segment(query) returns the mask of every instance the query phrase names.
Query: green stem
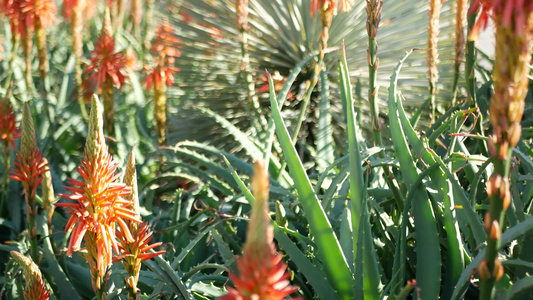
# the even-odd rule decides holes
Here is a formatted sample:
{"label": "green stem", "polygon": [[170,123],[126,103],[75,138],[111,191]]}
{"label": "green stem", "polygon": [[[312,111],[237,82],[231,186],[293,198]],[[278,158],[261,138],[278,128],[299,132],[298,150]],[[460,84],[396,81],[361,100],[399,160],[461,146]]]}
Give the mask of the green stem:
{"label": "green stem", "polygon": [[[474,68],[477,55],[477,49],[476,51],[475,41],[468,41],[466,48],[466,60],[465,67],[466,85],[468,96],[468,102],[470,107],[475,107],[479,108],[477,100],[476,91],[476,83],[475,72]],[[468,32],[469,36],[475,23],[478,13],[473,13],[468,16],[467,22]],[[483,120],[483,114],[480,113],[478,121],[475,127],[475,132],[480,134],[480,135],[484,136],[483,127],[482,128]],[[488,147],[486,142],[482,140],[478,140],[477,146],[481,153],[482,154],[487,154]],[[470,0],[470,4],[471,6],[474,0]]]}
{"label": "green stem", "polygon": [[105,299],[103,297],[103,290],[101,289],[97,289],[95,292],[96,296],[96,298],[97,300],[101,300]]}
{"label": "green stem", "polygon": [[[475,41],[468,41],[466,49],[466,62],[465,66],[466,84],[469,105],[472,107],[477,107],[476,86],[474,67],[476,59],[476,52]],[[476,20],[477,13],[473,13],[468,16],[468,35],[471,32]]]}
{"label": "green stem", "polygon": [[[146,6],[145,21],[142,34],[142,39],[143,53],[147,53],[149,52],[150,45],[149,38],[149,30],[151,26],[153,17],[153,9],[155,0],[147,0],[146,2]],[[145,59],[144,54],[143,55],[142,60],[144,61]]]}
{"label": "green stem", "polygon": [[[495,274],[497,267],[495,263],[498,255],[498,250],[500,247],[501,228],[499,234],[495,237],[491,236],[490,231],[492,227],[491,225],[488,232],[486,252],[484,261],[486,262],[489,275],[487,279],[482,277],[480,288],[480,300],[489,300],[494,298],[494,286],[497,280]],[[504,200],[501,196],[501,193],[495,193],[490,198],[490,206],[489,211],[490,225],[495,221],[502,227],[504,223],[505,213],[505,209],[503,206]],[[492,176],[500,176],[505,179],[509,177],[510,164],[513,150],[509,149],[506,158],[502,160],[497,157],[493,157],[494,172]]]}
{"label": "green stem", "polygon": [[322,65],[322,61],[317,62],[317,66],[315,70],[311,79],[311,83],[306,91],[305,95],[302,101],[302,106],[300,110],[296,125],[293,131],[292,136],[292,141],[293,145],[297,143],[299,133],[305,117],[312,93],[318,81],[318,76],[322,67],[318,67]]}
{"label": "green stem", "polygon": [[259,124],[256,124],[256,130],[259,132],[264,132],[266,128],[266,120],[264,116],[261,112],[261,108],[259,102],[259,100],[255,92],[255,84],[252,72],[250,70],[250,60],[248,50],[248,35],[247,31],[243,28],[240,32],[241,59],[242,60],[244,77],[247,85],[247,96],[249,104],[251,107],[254,115]]}
{"label": "green stem", "polygon": [[[38,243],[37,238],[37,224],[36,220],[37,206],[34,199],[30,199],[27,203],[28,207],[28,232],[30,239],[30,254],[33,261],[37,264],[39,263]],[[26,192],[26,197],[30,197],[30,195],[34,193],[31,190]]]}
{"label": "green stem", "polygon": [[2,192],[0,206],[0,217],[4,217],[5,210],[6,212],[7,210],[7,188],[9,179],[8,175],[8,171],[10,167],[10,156],[9,145],[5,143],[4,144],[4,149],[5,153],[4,160],[4,171],[2,183]]}
{"label": "green stem", "polygon": [[[379,146],[383,146],[381,130],[381,122],[379,118],[379,113],[378,92],[379,88],[377,84],[377,72],[379,65],[379,61],[377,57],[378,43],[377,45],[376,37],[379,26],[379,20],[381,12],[381,8],[378,3],[371,2],[367,2],[368,23],[369,25],[367,30],[369,47],[368,48],[369,87],[368,96],[370,104],[370,110],[372,118],[372,128],[374,140],[374,145]],[[394,195],[395,203],[399,210],[399,211],[403,211],[403,207],[404,199],[398,188],[394,183],[391,168],[384,165],[383,167],[384,175],[387,185]],[[380,159],[385,159],[385,153],[383,152],[378,153]]]}

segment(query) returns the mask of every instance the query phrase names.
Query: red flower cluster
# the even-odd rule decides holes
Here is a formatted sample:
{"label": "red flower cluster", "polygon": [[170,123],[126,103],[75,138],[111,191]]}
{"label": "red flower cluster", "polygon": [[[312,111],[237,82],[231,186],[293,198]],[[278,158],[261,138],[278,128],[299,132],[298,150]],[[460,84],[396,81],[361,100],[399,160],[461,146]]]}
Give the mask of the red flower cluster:
{"label": "red flower cluster", "polygon": [[113,262],[117,262],[122,259],[129,260],[140,260],[144,261],[165,253],[165,251],[160,251],[152,253],[148,253],[148,251],[162,245],[162,241],[149,245],[148,244],[152,238],[153,233],[149,228],[147,222],[143,222],[130,232],[135,237],[133,242],[128,242],[127,235],[121,230],[116,232],[116,235],[119,241],[119,255],[114,257]]}
{"label": "red flower cluster", "polygon": [[25,23],[27,29],[33,29],[35,24],[36,19],[40,22],[41,26],[48,27],[56,21],[56,8],[54,0],[3,0],[0,6],[3,13],[10,18],[10,21],[12,28],[22,34],[26,34],[25,26],[18,26]]}
{"label": "red flower cluster", "polygon": [[20,8],[21,16],[28,27],[29,28],[33,28],[33,27],[37,18],[41,24],[44,28],[48,27],[56,21],[56,8],[54,0],[20,0]]}
{"label": "red flower cluster", "polygon": [[14,148],[14,142],[17,138],[21,136],[21,134],[18,130],[16,123],[15,116],[11,104],[6,100],[0,100],[0,140],[3,140],[6,148],[10,145]]}
{"label": "red flower cluster", "polygon": [[100,36],[98,40],[94,51],[93,51],[90,64],[86,71],[90,76],[91,82],[97,87],[99,92],[101,92],[102,85],[106,79],[107,76],[112,79],[114,85],[121,87],[124,85],[126,76],[122,73],[125,67],[126,61],[122,52],[115,52],[115,42],[113,38],[104,31]]}
{"label": "red flower cluster", "polygon": [[91,117],[89,123],[89,133],[84,153],[84,159],[77,170],[84,181],[69,179],[69,184],[73,187],[64,187],[72,193],[70,195],[60,194],[62,198],[72,201],[54,204],[59,207],[64,207],[71,216],[66,226],[66,230],[72,229],[72,233],[68,244],[67,255],[71,256],[73,251],[79,251],[83,239],[88,253],[84,255],[89,263],[93,280],[93,286],[95,290],[101,290],[113,260],[113,250],[119,254],[119,249],[116,234],[116,223],[120,228],[122,233],[127,241],[133,243],[134,239],[125,220],[132,222],[140,223],[141,221],[137,214],[131,210],[134,202],[123,198],[131,193],[131,189],[118,181],[120,174],[115,174],[118,164],[113,161],[103,138],[103,126],[102,113],[97,100],[94,96],[91,106]]}
{"label": "red flower cluster", "polygon": [[148,74],[144,81],[147,91],[154,87],[158,89],[162,89],[164,85],[170,86],[174,84],[174,73],[180,71],[180,69],[173,66],[177,57],[181,56],[178,43],[180,40],[174,34],[172,27],[169,22],[165,22],[158,28],[156,36],[153,41],[151,50],[153,54],[158,56],[155,67],[146,70],[143,72]]}
{"label": "red flower cluster", "polygon": [[[327,11],[325,10],[333,9],[334,14],[337,14],[337,0],[311,0],[311,12],[313,17],[315,17],[316,13],[322,11],[322,10]],[[339,7],[341,12],[345,12],[350,11],[353,5],[353,0],[339,0],[340,2],[340,7]]]}
{"label": "red flower cluster", "polygon": [[174,74],[175,72],[179,72],[180,70],[179,68],[171,66],[167,64],[162,65],[158,64],[153,68],[142,71],[147,74],[147,75],[143,82],[146,86],[146,90],[149,91],[153,86],[158,87],[162,87],[166,83],[167,86],[171,86],[175,83]]}
{"label": "red flower cluster", "polygon": [[470,8],[469,14],[473,14],[481,8],[481,12],[479,17],[471,32],[470,39],[477,40],[480,30],[485,30],[488,24],[489,16],[493,16],[498,18],[497,25],[513,27],[516,34],[521,35],[525,32],[528,14],[533,10],[533,1],[529,0],[474,0]]}
{"label": "red flower cluster", "polygon": [[163,22],[158,29],[155,37],[153,41],[151,50],[152,54],[159,56],[165,56],[170,64],[174,63],[176,58],[181,56],[181,52],[177,49],[181,46],[179,46],[180,39],[175,36],[171,24],[168,22]]}
{"label": "red flower cluster", "polygon": [[229,277],[236,288],[227,287],[229,293],[217,299],[222,300],[240,300],[259,299],[280,300],[299,290],[298,287],[290,285],[290,273],[286,271],[287,265],[283,262],[281,254],[277,253],[273,242],[274,234],[268,213],[268,207],[269,181],[267,172],[264,164],[258,161],[254,166],[254,175],[252,179],[252,188],[255,199],[247,231],[247,239],[243,249],[243,255],[237,261],[237,266],[240,274],[238,275],[231,273]]}
{"label": "red flower cluster", "polygon": [[30,111],[29,105],[25,102],[23,112],[22,127],[22,139],[20,149],[17,153],[15,163],[14,172],[9,172],[9,178],[22,182],[24,188],[26,193],[26,200],[28,205],[29,213],[32,213],[31,209],[33,208],[32,203],[36,193],[37,187],[43,179],[42,175],[46,170],[47,165],[43,159],[42,154],[37,145],[32,117]]}

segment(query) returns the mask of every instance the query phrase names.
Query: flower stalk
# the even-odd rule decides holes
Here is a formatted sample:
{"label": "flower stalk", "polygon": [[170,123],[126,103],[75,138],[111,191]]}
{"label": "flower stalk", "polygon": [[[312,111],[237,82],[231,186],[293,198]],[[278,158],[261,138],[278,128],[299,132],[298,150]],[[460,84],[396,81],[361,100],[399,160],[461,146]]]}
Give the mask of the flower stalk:
{"label": "flower stalk", "polygon": [[[369,85],[368,98],[370,105],[370,110],[372,118],[372,128],[374,140],[374,145],[383,146],[381,131],[381,121],[379,117],[379,101],[378,103],[379,87],[377,84],[377,73],[379,66],[379,58],[377,57],[378,45],[376,38],[381,18],[381,13],[383,5],[383,1],[375,0],[366,0],[367,21],[366,26],[368,38],[368,43],[367,56],[369,72]],[[402,210],[403,204],[403,198],[397,186],[394,184],[391,169],[387,166],[382,166],[387,184],[393,193],[398,208]],[[385,158],[385,154],[381,152],[378,154],[381,158]]]}
{"label": "flower stalk", "polygon": [[140,0],[132,0],[130,3],[131,7],[130,8],[130,18],[132,22],[133,26],[133,34],[134,36],[138,36],[140,32],[140,27],[142,20],[143,12],[142,7],[142,3],[144,3]]}
{"label": "flower stalk", "polygon": [[474,34],[470,37],[475,39],[480,29],[485,27],[490,16],[494,21],[496,29],[496,48],[493,74],[494,90],[489,109],[489,118],[493,128],[493,134],[489,138],[488,143],[489,153],[494,163],[494,171],[487,183],[486,188],[490,203],[489,211],[485,215],[484,225],[488,237],[485,257],[478,266],[479,273],[481,278],[480,299],[494,299],[494,287],[504,274],[504,269],[498,255],[505,213],[510,204],[511,200],[509,173],[513,149],[520,140],[522,128],[520,124],[525,106],[525,98],[528,90],[531,55],[531,48],[533,44],[533,1],[510,0],[506,2],[491,0],[475,1],[471,8],[473,12],[481,9],[480,16],[472,31]]}
{"label": "flower stalk", "polygon": [[70,17],[70,28],[72,36],[72,47],[75,58],[74,79],[76,87],[78,103],[80,107],[80,112],[85,119],[88,119],[88,115],[86,110],[84,98],[82,97],[83,93],[83,83],[82,79],[83,75],[82,64],[81,60],[83,55],[83,35],[82,35],[84,24],[84,18],[86,6],[86,0],[79,0],[71,2],[71,7],[65,9],[64,14]]}
{"label": "flower stalk", "polygon": [[[298,137],[310,100],[313,91],[317,84],[320,73],[324,68],[323,60],[328,46],[329,35],[329,31],[331,27],[333,18],[337,13],[339,9],[337,7],[337,0],[312,0],[311,5],[311,12],[314,17],[319,11],[321,19],[322,30],[319,41],[319,53],[318,60],[315,64],[312,76],[306,90],[304,97],[302,101],[302,105],[297,122],[292,135],[293,144],[296,144]],[[353,4],[351,0],[340,0],[340,12],[346,12],[350,10]]]}
{"label": "flower stalk", "polygon": [[454,61],[454,79],[452,88],[453,96],[452,101],[452,105],[455,105],[457,100],[458,87],[458,83],[460,75],[460,69],[465,56],[465,27],[467,24],[467,18],[468,4],[467,0],[456,0],[456,12],[454,49],[455,56]]}
{"label": "flower stalk", "polygon": [[126,77],[124,70],[126,61],[123,52],[115,52],[115,41],[112,35],[110,16],[108,7],[106,8],[105,15],[105,19],[100,36],[97,42],[95,49],[91,58],[91,63],[86,72],[90,74],[90,79],[97,88],[102,97],[104,106],[104,125],[107,133],[112,135],[114,126],[114,87],[118,85],[121,89],[124,84]]}
{"label": "flower stalk", "polygon": [[440,13],[442,5],[442,0],[430,0],[429,14],[428,39],[428,47],[427,52],[428,56],[429,78],[429,85],[431,109],[431,123],[433,124],[435,120],[436,114],[436,99],[438,76],[439,78],[438,65],[439,62],[438,57],[438,36],[440,31],[439,27],[440,21]]}
{"label": "flower stalk", "polygon": [[37,236],[37,226],[36,219],[38,211],[36,200],[37,187],[43,179],[43,174],[46,170],[47,165],[42,156],[42,154],[37,145],[33,121],[28,103],[26,102],[23,107],[22,128],[22,136],[20,149],[16,155],[16,159],[13,173],[9,171],[10,178],[21,182],[23,186],[26,205],[28,213],[27,217],[28,227],[28,235],[30,239],[31,246],[30,251],[32,259],[36,262],[39,262]]}
{"label": "flower stalk", "polygon": [[59,195],[70,202],[55,203],[56,207],[64,207],[71,216],[65,230],[72,230],[67,250],[67,256],[72,256],[73,251],[81,251],[81,245],[83,241],[86,251],[82,255],[89,264],[93,288],[98,299],[105,299],[105,289],[107,280],[110,274],[110,268],[113,261],[113,251],[119,253],[116,227],[118,226],[128,242],[134,241],[126,221],[139,223],[141,218],[130,208],[134,205],[132,201],[124,198],[131,193],[131,189],[124,184],[118,182],[119,174],[115,173],[118,166],[112,159],[104,140],[102,111],[98,99],[94,95],[91,105],[91,111],[89,123],[89,131],[81,165],[77,170],[83,180],[69,179],[69,187],[65,187],[71,194],[63,194]]}
{"label": "flower stalk", "polygon": [[21,34],[22,47],[23,51],[25,67],[25,81],[27,90],[31,90],[33,86],[32,71],[32,56],[31,54],[33,45],[33,41],[31,35],[30,35],[28,26],[25,23],[20,26],[23,28],[23,32]]}
{"label": "flower stalk", "polygon": [[269,195],[269,179],[268,172],[263,162],[257,162],[254,166],[254,174],[251,182],[253,195],[255,199],[247,231],[247,238],[243,250],[242,257],[237,259],[237,267],[239,271],[239,275],[231,273],[229,277],[236,288],[227,287],[228,294],[219,298],[219,300],[242,299],[263,299],[278,300],[283,299],[298,290],[298,287],[290,285],[290,273],[286,271],[287,265],[283,262],[281,254],[277,253],[273,240],[274,236],[273,227],[269,215],[268,197]]}
{"label": "flower stalk", "polygon": [[[20,0],[21,20],[24,24],[26,33],[29,33],[32,29],[35,33],[36,38],[37,54],[39,65],[39,69],[38,69],[42,84],[42,91],[45,99],[47,96],[47,85],[46,80],[48,73],[49,65],[46,44],[46,33],[45,29],[51,25],[56,21],[56,11],[55,2],[52,0],[42,0],[38,1],[30,0]],[[28,39],[32,39],[29,35]]]}
{"label": "flower stalk", "polygon": [[249,0],[235,0],[235,5],[237,20],[237,29],[239,33],[239,42],[241,49],[241,71],[245,79],[247,87],[247,92],[248,104],[251,108],[256,120],[258,120],[257,124],[255,124],[257,132],[262,132],[265,128],[266,120],[261,111],[260,103],[255,91],[255,82],[253,73],[250,66],[250,59],[248,51],[248,33],[249,27],[248,20]]}
{"label": "flower stalk", "polygon": [[29,300],[45,300],[49,299],[50,295],[50,291],[47,289],[41,273],[37,265],[30,259],[20,253],[16,251],[10,251],[11,255],[14,259],[21,267],[23,271],[24,277],[26,282],[26,286],[24,290],[24,299]]}
{"label": "flower stalk", "polygon": [[166,145],[166,129],[167,125],[166,108],[167,101],[166,90],[166,86],[171,87],[174,83],[174,73],[180,70],[174,66],[176,58],[181,55],[177,44],[179,40],[174,34],[171,24],[165,20],[158,29],[156,36],[152,42],[152,46],[151,53],[157,57],[155,68],[147,71],[148,75],[144,81],[147,91],[153,87],[154,99],[154,116],[159,145]]}
{"label": "flower stalk", "polygon": [[[128,236],[121,231],[117,231],[117,236],[119,243],[119,255],[114,258],[114,262],[122,261],[123,265],[129,276],[125,279],[128,291],[128,300],[136,299],[140,295],[140,291],[137,286],[142,261],[147,260],[165,253],[165,251],[147,252],[161,245],[161,242],[150,245],[148,245],[152,237],[152,232],[149,228],[146,222],[140,224],[126,219],[125,221],[134,239],[132,242],[125,237]],[[133,150],[130,154],[126,168],[124,183],[131,188],[132,193],[124,197],[126,200],[130,200],[133,204],[132,209],[140,220],[140,208],[138,198],[136,168]]]}

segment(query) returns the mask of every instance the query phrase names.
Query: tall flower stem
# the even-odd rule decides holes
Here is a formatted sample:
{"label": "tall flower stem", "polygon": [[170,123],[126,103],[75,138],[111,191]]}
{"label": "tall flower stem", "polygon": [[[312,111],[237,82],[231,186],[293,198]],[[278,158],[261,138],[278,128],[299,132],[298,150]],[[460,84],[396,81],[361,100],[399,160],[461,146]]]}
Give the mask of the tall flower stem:
{"label": "tall flower stem", "polygon": [[30,251],[32,259],[37,263],[39,259],[38,250],[36,215],[37,216],[38,207],[36,203],[36,197],[37,187],[43,179],[42,175],[46,170],[46,163],[42,160],[42,155],[37,145],[32,117],[28,103],[25,103],[23,108],[22,127],[22,137],[20,150],[17,154],[15,163],[14,172],[9,172],[11,179],[21,181],[24,188],[24,195],[28,213],[27,217],[28,225],[28,234],[31,244]]}
{"label": "tall flower stem", "polygon": [[[378,99],[379,87],[377,84],[377,73],[379,65],[379,59],[377,56],[378,46],[376,38],[380,23],[383,1],[373,0],[366,0],[367,6],[366,10],[367,14],[367,26],[366,24],[368,39],[368,52],[367,50],[369,73],[369,86],[368,97],[370,105],[370,110],[372,118],[372,128],[374,139],[374,144],[377,146],[383,146],[381,131],[381,121],[379,117],[379,106]],[[403,208],[403,197],[394,182],[391,170],[389,166],[383,166],[384,176],[387,183],[393,194],[396,201],[396,205],[399,209]],[[380,158],[385,158],[385,154],[382,152],[379,153]]]}
{"label": "tall flower stem", "polygon": [[10,84],[11,86],[11,79],[13,75],[14,66],[14,62],[17,56],[17,52],[19,47],[21,34],[20,36],[20,34],[17,30],[16,28],[12,27],[11,34],[12,34],[11,41],[12,46],[11,55],[8,63],[9,69],[10,70],[8,73],[5,81],[4,90],[8,91],[10,92],[6,92],[5,98],[7,99],[12,98],[8,95],[11,91]]}
{"label": "tall flower stem", "polygon": [[89,264],[93,289],[98,299],[105,299],[106,282],[110,275],[110,270],[113,260],[113,252],[119,253],[116,235],[118,226],[128,242],[133,242],[133,237],[125,221],[128,220],[139,224],[140,220],[136,213],[129,208],[134,205],[131,200],[123,198],[131,193],[131,189],[118,181],[119,174],[114,173],[119,165],[112,160],[104,140],[102,110],[95,95],[92,101],[88,135],[84,151],[84,158],[77,170],[83,180],[69,179],[69,186],[65,188],[71,193],[59,195],[69,201],[54,204],[59,207],[64,207],[71,216],[66,226],[66,230],[72,229],[67,251],[67,256],[72,256],[73,251],[80,251],[82,241],[87,251],[82,255]]}
{"label": "tall flower stem", "polygon": [[[37,51],[39,63],[39,75],[41,79],[42,83],[42,88],[43,98],[47,98],[48,91],[47,80],[48,73],[49,69],[49,65],[46,44],[46,34],[45,29],[42,24],[40,18],[36,17],[34,26],[35,30]],[[45,101],[45,108],[48,112],[48,101]]]}
{"label": "tall flower stem", "polygon": [[254,116],[257,121],[256,129],[259,133],[265,131],[266,121],[265,116],[261,113],[261,109],[258,98],[255,91],[255,81],[250,66],[250,60],[248,50],[248,31],[249,27],[248,22],[248,8],[249,0],[236,0],[235,4],[237,19],[237,28],[239,32],[239,42],[241,49],[241,62],[242,60],[241,70],[246,82],[247,88],[247,96],[249,105],[251,108]]}
{"label": "tall flower stem", "polygon": [[[465,68],[466,86],[468,97],[468,102],[470,107],[477,107],[476,84],[475,73],[474,68],[477,55],[476,46],[476,42],[469,38],[466,45],[465,54],[466,55]],[[467,21],[468,35],[469,37],[472,33],[476,20],[478,14],[471,12],[468,16]],[[470,7],[475,1],[477,0],[470,0]]]}
{"label": "tall flower stem", "polygon": [[160,83],[155,83],[153,88],[154,94],[154,117],[156,121],[156,129],[158,136],[158,141],[159,145],[165,145],[166,141],[166,132],[167,122],[166,111],[167,97],[165,91],[165,86],[164,82],[158,82]]}
{"label": "tall flower stem", "polygon": [[32,90],[33,85],[32,74],[32,57],[31,53],[33,44],[32,37],[30,34],[29,29],[26,23],[20,25],[24,27],[24,32],[22,35],[22,45],[24,57],[25,67],[25,76],[26,88],[28,92]]}
{"label": "tall flower stem", "polygon": [[130,5],[131,5],[130,17],[132,22],[132,33],[135,37],[139,37],[140,26],[142,19],[143,12],[142,5],[144,1],[138,0],[132,0]]}
{"label": "tall flower stem", "polygon": [[467,0],[456,0],[456,21],[454,49],[455,54],[454,65],[454,77],[452,90],[453,94],[452,101],[452,105],[455,105],[457,100],[458,87],[458,83],[460,75],[460,68],[465,55],[465,35],[464,33],[467,20],[467,14],[468,6]]}
{"label": "tall flower stem", "polygon": [[[469,107],[478,107],[476,83],[475,71],[474,69],[477,56],[476,41],[469,37],[474,33],[474,28],[478,14],[477,12],[469,11],[467,19],[467,35],[468,37],[465,49],[465,57],[466,55],[465,66],[466,89],[468,95],[467,99]],[[484,136],[483,125],[483,114],[478,114],[479,118],[475,126],[475,132],[480,135]],[[483,153],[487,153],[487,149],[488,147],[485,140],[478,139],[478,147]],[[476,0],[470,0],[470,6],[472,7]]]}
{"label": "tall flower stem", "polygon": [[4,172],[2,182],[2,192],[0,206],[0,217],[4,217],[4,214],[7,210],[7,187],[9,183],[8,179],[9,181],[7,169],[8,171],[10,167],[10,158],[11,158],[10,154],[9,145],[8,145],[4,147]]}
{"label": "tall flower stem", "polygon": [[84,13],[86,4],[85,0],[78,0],[76,4],[72,9],[72,16],[70,25],[72,34],[72,40],[73,42],[72,46],[75,58],[75,64],[74,79],[76,87],[76,96],[80,107],[80,111],[84,119],[88,119],[88,114],[87,112],[82,89],[82,78],[83,72],[81,64],[81,59],[83,55],[83,37],[82,35],[84,19]]}
{"label": "tall flower stem", "polygon": [[438,76],[438,40],[439,28],[440,12],[442,5],[441,0],[430,0],[429,16],[428,47],[428,56],[429,78],[429,87],[431,107],[431,123],[433,124],[435,120],[436,114],[436,99]]}
{"label": "tall flower stem", "polygon": [[504,222],[505,213],[511,202],[511,197],[509,175],[513,148],[519,143],[522,130],[521,121],[525,106],[525,98],[528,90],[531,55],[531,48],[533,44],[533,3],[514,0],[508,0],[507,2],[487,0],[481,3],[477,2],[473,8],[481,8],[481,13],[476,27],[485,25],[491,13],[496,29],[496,46],[494,67],[493,72],[494,92],[491,99],[489,115],[490,121],[493,128],[493,133],[488,142],[489,153],[493,161],[494,171],[487,183],[486,188],[490,203],[489,210],[485,215],[484,226],[488,236],[485,256],[478,267],[481,280],[480,289],[480,300],[494,299],[494,287],[504,274],[504,268],[498,256]]}
{"label": "tall flower stem", "polygon": [[[152,25],[153,19],[153,14],[154,4],[155,0],[147,0],[145,1],[146,5],[145,18],[144,22],[145,21],[142,34],[143,48],[143,52],[141,53],[146,53],[150,47],[149,32]],[[144,61],[145,57],[143,55],[142,60]]]}

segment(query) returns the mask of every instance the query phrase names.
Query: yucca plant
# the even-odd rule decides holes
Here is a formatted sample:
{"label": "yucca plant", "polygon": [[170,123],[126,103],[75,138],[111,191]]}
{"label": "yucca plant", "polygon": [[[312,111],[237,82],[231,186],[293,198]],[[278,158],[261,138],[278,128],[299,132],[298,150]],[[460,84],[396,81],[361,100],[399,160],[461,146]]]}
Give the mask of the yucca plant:
{"label": "yucca plant", "polygon": [[[168,5],[175,13],[175,17],[170,19],[177,28],[177,32],[183,41],[181,71],[179,89],[175,89],[174,103],[180,107],[179,115],[195,121],[170,123],[172,134],[168,137],[173,141],[189,139],[214,141],[217,145],[228,144],[225,150],[239,146],[224,137],[217,124],[195,111],[195,107],[207,107],[230,121],[242,130],[258,129],[257,125],[248,126],[251,119],[246,117],[254,112],[246,99],[248,94],[246,78],[241,71],[241,61],[235,2],[230,0],[214,3],[207,1],[184,2]],[[321,19],[311,17],[311,1],[292,0],[288,1],[256,1],[249,4],[247,37],[250,72],[255,80],[256,91],[266,83],[259,80],[265,69],[273,73],[277,70],[284,77],[288,76],[292,68],[314,51],[318,51],[320,42]],[[383,6],[383,19],[380,25],[380,35],[388,37],[379,41],[380,71],[375,85],[381,87],[380,95],[384,93],[398,54],[409,48],[426,48],[427,33],[420,24],[429,20],[426,11],[429,7],[426,1],[394,1]],[[354,76],[351,82],[357,86],[356,103],[366,111],[369,106],[367,89],[363,87],[368,83],[368,66],[365,48],[360,46],[367,43],[367,37],[362,34],[365,30],[367,20],[364,11],[366,3],[358,1],[349,13],[342,13],[334,17],[329,32],[328,47],[338,49],[344,39],[348,55],[348,63]],[[411,64],[418,67],[407,70],[399,84],[404,84],[403,78],[409,78],[409,84],[404,86],[404,93],[417,96],[421,105],[427,97],[427,78],[422,74],[426,64],[426,55],[420,52],[415,54],[416,58]],[[306,81],[312,77],[313,69],[312,64],[307,64],[299,75],[291,90],[297,98],[285,104],[292,108],[287,111],[287,120],[292,132],[299,115]],[[454,53],[447,47],[453,41],[450,35],[454,26],[445,26],[441,33],[441,79],[438,86],[451,86],[453,75],[449,67]],[[333,123],[341,126],[338,117],[342,115],[342,106],[337,90],[333,88],[331,108],[335,113]],[[316,125],[316,116],[311,112],[317,108],[319,93],[314,93],[307,113],[309,117],[304,123],[304,127]],[[338,50],[325,54],[325,70],[336,70],[335,62],[340,58]],[[449,0],[443,7],[441,16],[443,23],[453,19],[452,6]],[[334,72],[328,72],[328,85],[338,86],[338,78]],[[437,95],[439,102],[448,102],[448,96],[444,92]],[[258,93],[264,108],[269,106],[265,94]],[[370,124],[372,120],[364,113],[365,122]],[[344,142],[336,135],[338,143]],[[384,104],[378,97],[377,103]],[[399,27],[392,24],[404,24]],[[202,88],[197,88],[200,81]],[[335,126],[335,133],[340,130]]]}

